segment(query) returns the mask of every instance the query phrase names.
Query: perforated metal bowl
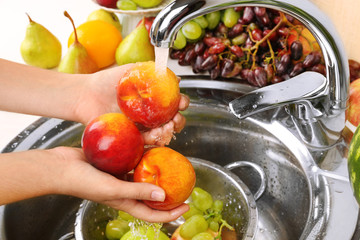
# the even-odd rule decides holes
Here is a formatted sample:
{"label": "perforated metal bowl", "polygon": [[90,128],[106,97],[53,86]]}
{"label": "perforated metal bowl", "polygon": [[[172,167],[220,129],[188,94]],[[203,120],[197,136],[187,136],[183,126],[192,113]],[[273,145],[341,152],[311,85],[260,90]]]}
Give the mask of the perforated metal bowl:
{"label": "perforated metal bowl", "polygon": [[[246,185],[242,182],[238,176],[229,170],[235,167],[249,166],[254,168],[259,174],[262,180],[262,184],[256,194],[259,198],[265,189],[265,175],[261,168],[257,165],[249,162],[236,162],[224,167],[209,161],[196,158],[189,157],[197,176],[196,185],[210,193],[214,199],[218,199],[224,202],[223,218],[227,220],[229,224],[235,228],[237,235],[237,239],[245,239],[247,240],[254,239],[257,227],[258,217],[258,213],[254,197]],[[107,221],[116,217],[116,211],[106,206],[90,201],[83,201],[77,215],[75,226],[75,236],[76,240],[87,240],[100,239],[104,232]],[[164,226],[170,234],[184,221],[181,218],[176,221],[164,224]]]}

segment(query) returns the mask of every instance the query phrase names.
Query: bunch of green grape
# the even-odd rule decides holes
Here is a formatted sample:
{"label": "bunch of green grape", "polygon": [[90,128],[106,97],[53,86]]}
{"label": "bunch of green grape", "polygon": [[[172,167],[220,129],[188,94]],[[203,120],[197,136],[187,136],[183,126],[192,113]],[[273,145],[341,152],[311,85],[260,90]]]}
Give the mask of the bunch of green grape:
{"label": "bunch of green grape", "polygon": [[223,11],[223,13],[219,11],[213,12],[196,18],[184,24],[178,33],[175,39],[173,48],[178,50],[182,49],[189,43],[193,43],[199,41],[205,34],[206,29],[210,30],[214,30],[218,25],[222,21],[226,27],[231,28],[235,26],[240,16],[240,13],[236,11],[232,8],[230,8]]}
{"label": "bunch of green grape", "polygon": [[235,230],[222,218],[223,205],[223,201],[219,200],[214,200],[211,194],[199,187],[195,187],[191,195],[191,202],[189,202],[190,210],[183,215],[185,221],[180,227],[180,235],[182,238],[194,240],[208,240],[221,239],[221,232],[223,227],[227,227],[231,230]]}

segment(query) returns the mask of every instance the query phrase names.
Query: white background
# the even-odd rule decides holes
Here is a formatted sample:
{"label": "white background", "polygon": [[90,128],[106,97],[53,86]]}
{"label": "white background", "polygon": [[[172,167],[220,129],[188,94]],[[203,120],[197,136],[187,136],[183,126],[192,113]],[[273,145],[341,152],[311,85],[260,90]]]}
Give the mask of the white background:
{"label": "white background", "polygon": [[[67,40],[72,31],[72,26],[69,20],[63,14],[64,10],[68,11],[77,26],[86,21],[87,16],[94,10],[100,8],[90,0],[4,0],[0,0],[0,58],[6,59],[24,64],[20,54],[20,45],[25,36],[26,28],[29,22],[25,13],[28,13],[33,20],[41,24],[54,34],[58,38],[62,44],[63,57],[67,50]],[[12,139],[20,132],[34,121],[40,117],[36,116],[18,114],[0,111],[0,151]]]}

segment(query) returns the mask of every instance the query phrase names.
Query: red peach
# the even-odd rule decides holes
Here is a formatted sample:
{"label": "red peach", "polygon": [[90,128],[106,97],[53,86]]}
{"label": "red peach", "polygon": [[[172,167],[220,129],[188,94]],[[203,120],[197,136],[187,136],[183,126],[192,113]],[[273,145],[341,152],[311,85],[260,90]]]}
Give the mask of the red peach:
{"label": "red peach", "polygon": [[176,151],[166,147],[157,147],[146,151],[140,162],[134,172],[134,182],[145,182],[157,185],[164,189],[166,196],[164,202],[154,201],[143,201],[152,208],[160,210],[169,210],[179,206],[190,196],[196,181],[196,177],[194,169],[190,161],[184,156]]}
{"label": "red peach", "polygon": [[170,69],[166,68],[166,71],[157,71],[155,68],[155,64],[153,61],[136,63],[134,67],[124,76],[120,80],[117,87],[117,99],[119,106],[124,114],[130,118],[131,120],[148,128],[154,128],[158,127],[172,119],[174,117],[178,110],[180,98],[180,91],[178,79],[177,77]]}
{"label": "red peach", "polygon": [[120,176],[134,169],[142,157],[144,150],[144,141],[142,136],[136,125],[123,114],[119,113],[110,113],[99,116],[88,124],[84,131],[82,141],[82,147],[87,161],[100,170],[107,172],[115,176]]}

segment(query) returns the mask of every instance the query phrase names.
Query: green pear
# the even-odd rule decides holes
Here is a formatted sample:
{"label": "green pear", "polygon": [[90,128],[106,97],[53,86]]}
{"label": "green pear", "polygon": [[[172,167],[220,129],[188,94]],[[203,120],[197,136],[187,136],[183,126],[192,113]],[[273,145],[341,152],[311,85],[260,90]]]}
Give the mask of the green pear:
{"label": "green pear", "polygon": [[21,44],[20,49],[21,55],[23,59],[26,63],[30,65],[48,69],[56,67],[59,63],[61,59],[61,44],[59,40],[48,30],[43,26],[33,21],[27,13],[29,20],[29,25],[27,26],[26,33],[25,37]]}
{"label": "green pear", "polygon": [[134,2],[139,6],[143,8],[150,8],[154,7],[158,5],[163,1],[161,0],[131,0]]}
{"label": "green pear", "polygon": [[75,38],[73,44],[69,47],[68,51],[64,57],[59,64],[58,71],[61,72],[76,74],[81,74],[92,73],[98,71],[99,69],[97,65],[93,59],[89,56],[86,49],[78,40],[76,29],[73,20],[65,10],[64,15],[69,18],[72,24],[74,31]]}
{"label": "green pear", "polygon": [[149,39],[148,32],[145,26],[145,20],[143,19],[139,25],[128,35],[127,35],[119,45],[116,51],[115,58],[116,56],[116,61],[118,65],[122,65],[130,63],[142,62],[149,61],[154,61],[155,57],[154,48]]}
{"label": "green pear", "polygon": [[98,20],[102,20],[109,23],[113,25],[121,32],[122,30],[122,26],[119,20],[119,19],[115,13],[107,11],[103,9],[99,9],[90,13],[87,18],[87,21]]}

